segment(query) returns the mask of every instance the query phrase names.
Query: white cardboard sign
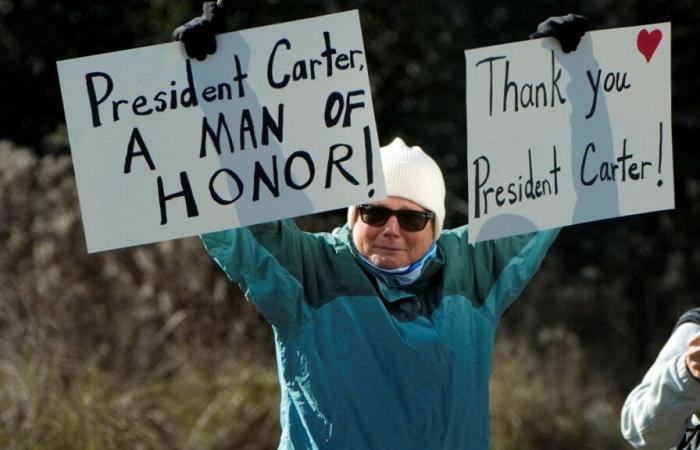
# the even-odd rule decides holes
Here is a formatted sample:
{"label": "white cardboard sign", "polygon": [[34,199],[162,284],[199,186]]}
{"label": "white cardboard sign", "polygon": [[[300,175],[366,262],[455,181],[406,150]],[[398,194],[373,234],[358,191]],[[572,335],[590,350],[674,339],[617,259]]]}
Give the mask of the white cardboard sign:
{"label": "white cardboard sign", "polygon": [[323,211],[383,198],[385,193],[366,61],[358,13],[354,11],[219,35],[217,52],[202,62],[186,58],[182,44],[171,43],[57,62],[88,250],[92,252],[189,236],[200,233]]}
{"label": "white cardboard sign", "polygon": [[470,239],[475,242],[532,231],[628,215],[674,208],[673,172],[671,126],[670,23],[588,32],[575,52],[564,54],[556,40],[548,38],[466,51],[467,130]]}

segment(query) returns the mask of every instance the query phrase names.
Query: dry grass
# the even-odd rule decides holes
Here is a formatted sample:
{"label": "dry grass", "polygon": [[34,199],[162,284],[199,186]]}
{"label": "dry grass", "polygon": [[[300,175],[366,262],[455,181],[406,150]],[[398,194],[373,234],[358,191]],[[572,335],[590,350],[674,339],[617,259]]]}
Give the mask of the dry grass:
{"label": "dry grass", "polygon": [[277,418],[278,400],[276,374],[270,357],[253,356],[254,342],[247,346],[233,342],[231,347],[224,341],[204,346],[201,340],[187,338],[188,331],[178,332],[190,320],[184,312],[176,312],[154,333],[140,328],[155,319],[128,306],[123,307],[122,312],[110,311],[111,320],[104,320],[105,307],[99,303],[70,307],[70,298],[46,304],[25,297],[5,284],[0,289],[1,316],[0,375],[0,448],[23,449],[271,449],[276,447],[278,432]]}
{"label": "dry grass", "polygon": [[196,238],[95,255],[86,255],[69,157],[37,158],[27,150],[0,143],[0,236],[4,250],[0,258],[0,449],[275,449],[279,434],[277,421],[278,397],[270,332],[260,317],[208,259]]}
{"label": "dry grass", "polygon": [[503,332],[498,338],[495,353],[493,374],[490,387],[491,398],[492,448],[502,450],[617,450],[626,447],[618,430],[621,399],[610,383],[596,375],[595,368],[586,366],[586,356],[575,336],[562,328],[546,328],[540,331],[538,342],[529,343]]}

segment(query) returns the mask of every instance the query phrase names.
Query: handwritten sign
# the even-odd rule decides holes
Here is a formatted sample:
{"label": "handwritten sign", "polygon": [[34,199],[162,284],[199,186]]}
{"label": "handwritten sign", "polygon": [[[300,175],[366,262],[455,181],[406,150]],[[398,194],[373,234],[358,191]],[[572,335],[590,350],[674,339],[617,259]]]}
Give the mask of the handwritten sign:
{"label": "handwritten sign", "polygon": [[557,41],[550,38],[466,51],[467,127],[470,237],[474,242],[532,231],[609,218],[674,208],[671,126],[670,23],[586,33],[576,51],[568,54],[562,52]]}
{"label": "handwritten sign", "polygon": [[370,88],[358,13],[354,11],[219,35],[217,53],[202,62],[186,58],[182,44],[172,43],[58,62],[58,68],[88,250],[92,252],[177,238],[200,233],[322,211],[383,198],[385,194]]}

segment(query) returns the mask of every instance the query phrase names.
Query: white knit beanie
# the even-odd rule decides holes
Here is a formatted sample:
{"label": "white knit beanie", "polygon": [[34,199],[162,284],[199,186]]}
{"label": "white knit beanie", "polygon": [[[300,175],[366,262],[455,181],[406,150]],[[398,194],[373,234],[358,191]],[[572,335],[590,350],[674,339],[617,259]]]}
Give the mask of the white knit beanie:
{"label": "white knit beanie", "polygon": [[[441,170],[435,161],[418,146],[408,147],[402,139],[397,137],[391,144],[380,148],[380,153],[387,193],[388,196],[401,197],[410,200],[435,213],[434,226],[434,237],[436,240],[442,230],[445,214],[445,184]],[[357,210],[354,205],[348,208],[347,224],[351,229],[357,218]]]}

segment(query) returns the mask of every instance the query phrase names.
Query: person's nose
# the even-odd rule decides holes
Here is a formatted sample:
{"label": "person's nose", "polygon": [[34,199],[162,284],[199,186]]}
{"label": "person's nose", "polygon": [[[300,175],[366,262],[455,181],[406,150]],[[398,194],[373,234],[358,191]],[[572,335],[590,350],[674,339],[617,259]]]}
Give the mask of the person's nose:
{"label": "person's nose", "polygon": [[391,215],[384,226],[384,233],[390,235],[398,236],[400,233],[400,226],[397,218],[395,215]]}

